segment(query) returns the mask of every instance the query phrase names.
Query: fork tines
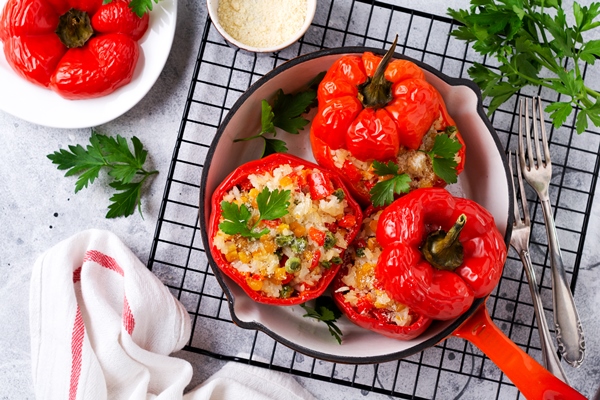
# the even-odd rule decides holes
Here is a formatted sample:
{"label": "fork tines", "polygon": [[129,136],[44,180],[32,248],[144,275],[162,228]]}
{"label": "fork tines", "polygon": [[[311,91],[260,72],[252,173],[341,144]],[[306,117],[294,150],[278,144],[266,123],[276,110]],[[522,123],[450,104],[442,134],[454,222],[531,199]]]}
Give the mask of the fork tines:
{"label": "fork tines", "polygon": [[[519,154],[521,159],[522,167],[527,169],[543,167],[551,167],[550,153],[544,120],[544,115],[541,97],[533,97],[533,104],[531,105],[530,99],[520,100],[519,137]],[[533,127],[533,133],[535,145],[535,159],[532,144],[529,111],[530,107],[532,112],[531,120]],[[525,159],[525,155],[523,139],[524,133],[526,137],[528,159]],[[540,146],[539,130],[541,130],[541,134],[543,149],[543,160],[542,153]],[[525,115],[525,131],[523,132],[523,115]],[[539,125],[537,122],[539,119]]]}
{"label": "fork tines", "polygon": [[517,188],[515,187],[514,174],[515,176],[512,166],[512,151],[509,151],[508,155],[509,157],[509,167],[513,189],[514,217],[516,225],[522,224],[528,227],[530,226],[530,217],[523,179],[521,171],[521,166],[518,154],[515,153],[516,166],[517,172],[518,182],[519,188],[518,193],[520,193],[521,200],[521,204],[523,209],[523,219],[518,206],[517,192]]}

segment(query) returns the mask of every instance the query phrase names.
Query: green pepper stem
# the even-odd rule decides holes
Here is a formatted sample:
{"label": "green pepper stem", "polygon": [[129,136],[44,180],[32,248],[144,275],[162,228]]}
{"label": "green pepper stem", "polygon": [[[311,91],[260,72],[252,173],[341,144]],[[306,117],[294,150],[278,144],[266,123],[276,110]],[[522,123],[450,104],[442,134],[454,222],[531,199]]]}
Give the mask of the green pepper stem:
{"label": "green pepper stem", "polygon": [[88,13],[72,8],[60,17],[58,26],[55,32],[59,37],[61,41],[66,47],[71,48],[82,47],[93,34],[94,33]]}
{"label": "green pepper stem", "polygon": [[386,53],[379,64],[372,78],[369,79],[358,87],[358,97],[364,108],[381,108],[388,104],[393,98],[391,89],[393,84],[385,78],[385,71],[395,52],[398,36],[397,34],[390,48]]}
{"label": "green pepper stem", "polygon": [[442,230],[437,231],[429,235],[426,239],[425,243],[422,248],[422,252],[426,260],[434,267],[440,270],[447,270],[452,271],[459,267],[463,262],[464,256],[463,247],[459,240],[459,235],[467,221],[466,214],[461,214],[453,226],[447,233]]}

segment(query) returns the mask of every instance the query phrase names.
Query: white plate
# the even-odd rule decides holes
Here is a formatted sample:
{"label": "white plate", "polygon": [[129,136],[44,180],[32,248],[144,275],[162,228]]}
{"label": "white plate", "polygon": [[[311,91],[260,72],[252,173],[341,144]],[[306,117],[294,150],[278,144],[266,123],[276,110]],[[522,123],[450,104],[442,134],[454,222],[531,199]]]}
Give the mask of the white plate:
{"label": "white plate", "polygon": [[[231,315],[236,324],[245,328],[260,330],[297,351],[318,358],[337,362],[358,363],[384,362],[409,356],[443,340],[477,309],[484,299],[477,299],[466,313],[451,321],[435,322],[420,336],[410,341],[395,340],[356,326],[343,316],[338,325],[344,334],[342,345],[338,345],[329,333],[325,324],[302,317],[305,311],[299,306],[281,307],[255,303],[237,284],[220,272],[208,250],[206,251],[216,277],[228,297]],[[505,236],[506,244],[512,224],[512,196],[506,159],[498,138],[490,122],[485,115],[479,90],[472,81],[451,78],[425,64],[412,60],[423,68],[427,79],[441,94],[466,144],[466,158],[465,169],[458,179],[458,183],[447,188],[452,192],[474,200],[491,212],[498,228]],[[256,82],[234,105],[219,128],[205,161],[200,192],[200,219],[203,241],[208,249],[207,231],[211,197],[214,190],[230,172],[243,163],[260,157],[260,140],[233,143],[236,138],[250,136],[260,129],[261,100],[270,98],[281,87],[285,93],[292,93],[300,89],[320,72],[328,69],[338,58],[347,53],[383,52],[377,49],[348,48],[324,50],[299,57],[281,65]],[[310,124],[298,135],[276,136],[285,140],[292,154],[314,162],[309,139]]]}
{"label": "white plate", "polygon": [[[177,0],[163,0],[156,4],[150,14],[149,28],[145,34],[138,42],[141,46],[140,56],[131,82],[105,97],[83,100],[66,100],[51,90],[36,85],[17,75],[8,64],[4,56],[3,48],[0,52],[0,110],[32,123],[55,128],[88,128],[108,122],[122,115],[139,102],[148,92],[158,78],[167,60],[174,37],[177,13]],[[7,0],[0,0],[0,10],[3,9]]]}

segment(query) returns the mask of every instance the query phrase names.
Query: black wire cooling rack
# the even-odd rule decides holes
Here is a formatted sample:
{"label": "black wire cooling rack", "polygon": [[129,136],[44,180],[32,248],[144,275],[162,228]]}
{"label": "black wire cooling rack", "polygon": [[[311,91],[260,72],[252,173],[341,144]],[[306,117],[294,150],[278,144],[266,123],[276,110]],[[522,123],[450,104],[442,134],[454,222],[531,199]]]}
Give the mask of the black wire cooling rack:
{"label": "black wire cooling rack", "polygon": [[[192,337],[184,349],[223,360],[231,360],[400,398],[423,399],[459,397],[471,379],[477,379],[481,398],[519,398],[519,392],[492,362],[462,339],[451,338],[422,352],[402,360],[374,365],[356,365],[338,364],[310,358],[283,346],[261,332],[241,329],[232,323],[226,299],[208,264],[198,225],[198,202],[202,170],[207,151],[220,123],[234,103],[251,84],[275,67],[296,56],[325,48],[344,46],[361,46],[388,48],[395,35],[399,35],[397,52],[429,64],[450,76],[468,78],[467,69],[475,62],[490,63],[449,35],[457,23],[451,19],[378,2],[362,0],[320,0],[313,24],[298,43],[278,53],[266,56],[251,54],[229,47],[207,18],[169,171],[148,265],[186,307],[193,321]],[[554,172],[550,192],[563,253],[571,282],[574,291],[599,170],[600,134],[590,131],[577,136],[571,119],[559,129],[553,129],[548,123]],[[502,279],[486,304],[496,324],[515,342],[537,360],[541,360],[541,351],[526,276],[516,253],[511,250]],[[533,218],[531,252],[545,305],[551,305],[551,288],[548,251],[542,213],[534,194],[529,192]],[[519,96],[541,95],[545,101],[557,101],[556,95],[540,89],[518,95],[495,112],[491,120],[506,150],[516,148],[517,108]]]}

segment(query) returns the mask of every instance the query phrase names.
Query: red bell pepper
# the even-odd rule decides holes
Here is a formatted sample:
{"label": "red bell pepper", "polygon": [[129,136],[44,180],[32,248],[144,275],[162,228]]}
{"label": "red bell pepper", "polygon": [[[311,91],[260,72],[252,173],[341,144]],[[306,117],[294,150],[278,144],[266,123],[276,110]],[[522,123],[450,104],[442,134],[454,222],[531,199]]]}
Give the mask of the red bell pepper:
{"label": "red bell pepper", "polygon": [[[382,162],[394,161],[404,154],[414,153],[418,150],[431,150],[434,141],[424,139],[432,127],[438,132],[434,135],[445,133],[447,127],[451,138],[457,140],[462,146],[454,158],[458,164],[455,169],[458,175],[464,168],[465,148],[463,140],[447,110],[440,94],[425,78],[424,72],[415,64],[406,60],[398,59],[391,61],[395,43],[383,59],[369,52],[357,56],[353,55],[343,56],[332,65],[319,85],[317,94],[319,106],[311,125],[310,138],[314,157],[320,165],[340,173],[357,200],[367,206],[370,202],[370,191],[377,179],[363,163],[372,164],[374,160]],[[430,165],[430,179],[423,179],[408,169],[399,171],[408,173],[414,179],[411,188],[437,186],[444,186],[445,182],[434,174]],[[340,160],[335,150],[347,151],[357,160]]]}
{"label": "red bell pepper", "polygon": [[[211,255],[217,267],[237,284],[254,300],[261,303],[277,305],[289,305],[300,304],[320,296],[333,279],[340,267],[345,249],[358,232],[362,218],[360,206],[352,199],[340,178],[335,174],[309,162],[288,154],[276,153],[262,159],[249,162],[236,169],[217,187],[212,196],[209,230],[209,246]],[[276,191],[290,190],[284,216],[278,214],[275,225],[272,220],[263,221],[259,196],[267,190],[274,196]],[[252,231],[245,237],[240,233],[227,231],[225,222],[230,221],[225,208],[230,208],[232,203],[242,217],[247,216],[242,225],[252,225]],[[338,220],[351,217],[356,221],[355,225],[342,228],[337,225]],[[283,166],[291,167],[285,176],[275,179],[274,171]],[[309,211],[302,215],[307,200],[312,205]],[[328,207],[336,203],[340,208],[335,212]],[[303,274],[312,274],[313,280],[303,277]],[[259,180],[257,176],[265,176],[265,182]],[[323,197],[324,187],[329,194]],[[333,233],[329,226],[336,226]],[[236,199],[232,192],[239,193]],[[278,204],[284,204],[282,199]]]}
{"label": "red bell pepper", "polygon": [[398,199],[385,209],[379,219],[377,230],[377,240],[383,248],[376,270],[376,275],[393,298],[407,305],[412,309],[432,319],[445,320],[454,318],[466,311],[476,298],[486,297],[495,288],[501,276],[507,253],[505,242],[496,227],[493,216],[484,208],[472,200],[454,197],[442,187],[416,190]]}
{"label": "red bell pepper", "polygon": [[386,291],[382,282],[375,277],[375,268],[377,255],[382,251],[375,238],[376,233],[372,228],[377,226],[377,219],[380,215],[381,211],[374,212],[372,206],[366,213],[362,228],[353,245],[346,254],[346,261],[333,282],[333,298],[338,307],[347,317],[350,321],[363,328],[374,331],[388,337],[401,340],[410,340],[424,332],[433,320],[400,303],[392,300]]}
{"label": "red bell pepper", "polygon": [[102,0],[8,0],[0,17],[0,39],[3,43],[6,60],[16,73],[33,83],[52,89],[64,98],[71,99],[83,99],[104,96],[131,81],[139,55],[139,47],[137,42],[147,30],[149,17],[146,13],[141,19],[129,8],[127,0],[115,0],[105,5]]}

